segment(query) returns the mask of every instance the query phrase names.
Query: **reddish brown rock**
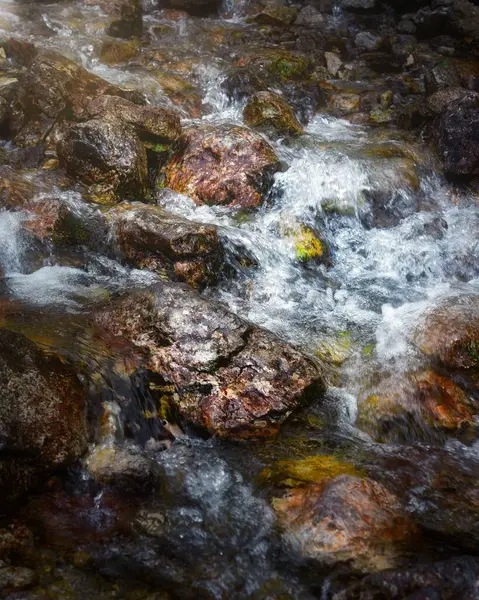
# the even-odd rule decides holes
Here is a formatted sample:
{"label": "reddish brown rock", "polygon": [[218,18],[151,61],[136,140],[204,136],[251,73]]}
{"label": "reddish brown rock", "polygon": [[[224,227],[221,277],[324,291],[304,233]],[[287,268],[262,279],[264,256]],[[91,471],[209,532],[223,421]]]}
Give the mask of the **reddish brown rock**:
{"label": "reddish brown rock", "polygon": [[415,527],[410,521],[397,497],[392,494],[382,485],[367,478],[363,479],[348,475],[342,475],[326,483],[292,490],[287,496],[274,502],[274,506],[287,541],[304,559],[316,561],[323,567],[331,567],[344,562],[358,571],[377,571],[392,567],[398,560],[401,554],[401,546],[411,541],[415,533]]}
{"label": "reddish brown rock", "polygon": [[22,335],[3,329],[0,333],[0,384],[3,390],[0,405],[0,480],[3,491],[1,503],[9,501],[25,491],[37,477],[46,471],[68,464],[80,457],[86,447],[87,437],[86,410],[86,394],[75,373],[58,359],[41,351]]}
{"label": "reddish brown rock", "polygon": [[171,278],[186,282],[196,288],[201,288],[216,283],[220,274],[224,258],[223,248],[215,226],[192,222],[173,214],[167,212],[156,206],[134,205],[121,205],[111,210],[107,215],[115,242],[115,247],[120,253],[122,257],[139,268],[146,268],[162,274],[166,271]]}
{"label": "reddish brown rock", "polygon": [[423,353],[432,359],[441,362],[447,367],[454,369],[459,368],[471,369],[479,367],[479,304],[477,295],[469,294],[464,294],[444,299],[425,313],[422,323],[415,329],[413,340]]}
{"label": "reddish brown rock", "polygon": [[185,132],[183,149],[170,160],[165,169],[165,183],[167,187],[189,196],[198,204],[221,205],[231,207],[253,208],[261,205],[272,182],[273,176],[280,168],[280,162],[273,150],[262,137],[242,127],[227,125],[220,126],[204,125],[189,129]]}
{"label": "reddish brown rock", "polygon": [[430,441],[450,433],[456,435],[462,430],[474,427],[475,417],[479,409],[463,390],[451,380],[430,370],[395,375],[382,380],[373,388],[359,396],[357,426],[367,432],[378,441],[393,443],[409,443],[413,440]]}
{"label": "reddish brown rock", "polygon": [[112,304],[94,318],[99,335],[108,338],[129,340],[144,356],[144,366],[174,385],[172,400],[185,419],[221,437],[238,438],[265,436],[274,433],[291,412],[303,403],[320,396],[324,386],[321,374],[315,364],[297,350],[281,341],[272,334],[249,324],[230,312],[222,304],[206,301],[185,285],[164,282],[150,290],[132,295]]}

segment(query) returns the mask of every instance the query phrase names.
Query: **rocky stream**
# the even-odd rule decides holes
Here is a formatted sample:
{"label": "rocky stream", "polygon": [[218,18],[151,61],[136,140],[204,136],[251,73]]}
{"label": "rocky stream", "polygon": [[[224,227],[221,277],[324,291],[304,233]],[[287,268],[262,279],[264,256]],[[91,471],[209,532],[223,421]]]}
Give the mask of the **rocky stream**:
{"label": "rocky stream", "polygon": [[62,0],[55,2],[0,0],[0,597],[10,600],[479,600],[479,2],[475,0],[193,0]]}

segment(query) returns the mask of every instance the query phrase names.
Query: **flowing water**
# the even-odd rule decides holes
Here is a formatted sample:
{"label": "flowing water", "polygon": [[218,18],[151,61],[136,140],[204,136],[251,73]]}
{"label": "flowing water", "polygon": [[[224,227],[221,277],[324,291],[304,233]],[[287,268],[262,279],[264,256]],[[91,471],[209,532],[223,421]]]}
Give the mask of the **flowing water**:
{"label": "flowing water", "polygon": [[[479,210],[473,194],[446,183],[433,156],[419,136],[354,124],[318,113],[309,120],[305,135],[293,140],[268,140],[289,169],[277,174],[265,206],[250,215],[222,208],[196,206],[190,199],[159,189],[157,203],[185,218],[218,225],[234,270],[205,295],[221,300],[240,316],[272,331],[329,364],[332,383],[325,400],[289,421],[279,438],[259,448],[239,448],[211,440],[183,438],[156,457],[163,470],[168,509],[160,532],[154,534],[176,550],[158,568],[160,581],[189,564],[198,589],[214,598],[279,598],[264,587],[278,580],[287,598],[328,597],[327,586],[313,593],[276,537],[273,513],[256,475],[279,458],[300,458],[313,452],[328,452],[367,462],[376,469],[396,450],[378,447],[367,434],[354,427],[358,399],[381,373],[398,375],[424,368],[424,359],[411,340],[411,332],[427,309],[446,296],[479,295]],[[34,4],[0,3],[0,30],[57,50],[82,63],[87,69],[116,84],[143,91],[153,105],[173,106],[172,100],[153,66],[155,53],[168,63],[171,72],[181,73],[198,93],[201,116],[184,114],[184,124],[202,120],[242,124],[242,103],[228,98],[221,87],[231,61],[228,48],[215,38],[215,31],[226,37],[249,26],[241,18],[241,6],[224,6],[225,20],[176,18],[150,10],[144,19],[151,39],[147,61],[136,60],[120,67],[107,67],[98,60],[104,22],[98,8],[68,4]],[[128,269],[98,247],[73,260],[48,247],[35,254],[22,212],[0,212],[0,267],[7,325],[74,355],[76,343],[82,345],[81,315],[107,294],[148,285],[158,279],[153,273]],[[318,233],[329,249],[329,259],[321,264],[299,261],[294,234],[306,230]],[[441,450],[477,465],[479,450],[474,442],[440,440]],[[76,192],[54,189],[58,196],[75,207],[83,220],[94,219],[97,208],[85,205]],[[118,577],[128,561],[143,564],[131,547],[114,547]],[[246,265],[235,260],[238,247],[249,259]],[[98,497],[97,515],[106,510]],[[36,182],[36,172],[23,175]],[[383,479],[397,476],[385,471]]]}

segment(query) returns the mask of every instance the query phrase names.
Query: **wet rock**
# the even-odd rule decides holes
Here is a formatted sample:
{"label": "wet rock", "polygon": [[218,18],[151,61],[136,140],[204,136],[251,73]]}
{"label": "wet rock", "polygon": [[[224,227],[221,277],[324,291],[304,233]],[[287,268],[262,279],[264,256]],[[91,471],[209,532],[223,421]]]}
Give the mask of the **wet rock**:
{"label": "wet rock", "polygon": [[339,459],[334,456],[322,455],[314,455],[298,460],[285,460],[279,461],[272,466],[265,469],[261,474],[261,479],[278,487],[298,487],[311,484],[324,483],[331,480],[340,475],[351,475],[357,477],[361,477],[365,475],[351,463]]}
{"label": "wet rock", "polygon": [[[269,558],[269,544],[274,518],[271,510],[264,500],[255,496],[250,486],[239,472],[235,471],[206,443],[191,440],[174,445],[157,458],[161,476],[161,493],[142,503],[135,516],[133,534],[106,547],[98,545],[94,558],[97,565],[114,580],[127,576],[151,583],[154,588],[171,590],[173,597],[180,597],[185,600],[244,597],[260,600],[266,597],[276,598],[279,590],[290,595],[289,587],[274,571]],[[278,581],[268,594],[266,583],[276,575]]]}
{"label": "wet rock", "polygon": [[448,378],[441,376],[430,370],[420,372],[403,374],[381,381],[372,393],[370,389],[367,396],[358,398],[358,417],[356,425],[380,442],[399,443],[409,443],[413,440],[432,442],[440,440],[449,432],[456,436],[463,430],[474,429],[475,425],[474,417],[478,410],[474,403],[460,387]]}
{"label": "wet rock", "polygon": [[116,247],[123,257],[139,268],[147,268],[161,274],[165,272],[174,279],[184,281],[197,288],[202,288],[216,283],[220,274],[224,259],[224,251],[215,226],[192,222],[181,217],[167,212],[157,206],[127,206],[121,205],[107,213]]}
{"label": "wet rock", "polygon": [[259,92],[254,94],[245,107],[243,115],[246,124],[254,128],[275,133],[281,135],[298,135],[303,133],[303,129],[291,108],[280,95],[269,92]]}
{"label": "wet rock", "polygon": [[0,593],[8,593],[24,589],[30,587],[35,581],[36,577],[34,572],[32,569],[24,567],[11,566],[0,560]]}
{"label": "wet rock", "polygon": [[436,123],[434,127],[434,135],[438,148],[443,160],[446,173],[456,177],[479,175],[479,94],[471,93],[448,104]]}
{"label": "wet rock", "polygon": [[297,26],[311,28],[315,28],[323,24],[325,19],[322,13],[313,6],[307,5],[302,8],[299,12],[296,19],[295,24]]}
{"label": "wet rock", "polygon": [[159,8],[169,8],[186,12],[196,16],[205,16],[216,12],[220,4],[219,0],[158,0],[158,4]]}
{"label": "wet rock", "polygon": [[290,413],[302,403],[321,394],[322,379],[317,367],[298,351],[264,330],[254,327],[226,310],[221,304],[205,301],[188,287],[165,282],[148,291],[125,298],[96,316],[95,324],[111,336],[119,336],[131,341],[145,356],[145,367],[158,374],[176,387],[172,400],[183,417],[212,434],[232,438],[271,435]]}
{"label": "wet rock", "polygon": [[425,355],[451,369],[473,369],[479,366],[479,312],[477,296],[465,294],[447,298],[438,303],[426,312],[421,323],[416,328],[413,335],[413,341]]}
{"label": "wet rock", "polygon": [[109,39],[104,41],[100,50],[99,57],[102,62],[108,65],[116,65],[135,57],[139,51],[139,47],[137,43],[133,41],[122,41],[115,39]]}
{"label": "wet rock", "polygon": [[33,549],[34,542],[32,533],[25,525],[18,523],[13,523],[4,528],[0,529],[0,560],[28,560]]}
{"label": "wet rock", "polygon": [[25,491],[31,484],[35,476],[51,469],[65,465],[80,457],[85,448],[87,439],[86,410],[86,400],[84,391],[74,372],[57,358],[44,353],[23,336],[3,329],[0,333],[0,379],[3,391],[0,407],[0,480],[3,488],[2,503],[7,502]]}
{"label": "wet rock", "polygon": [[466,38],[470,45],[470,50],[475,56],[479,56],[479,8],[476,3],[468,0],[454,0],[452,8],[451,25],[456,33]]}
{"label": "wet rock", "polygon": [[232,207],[253,208],[261,205],[271,184],[274,173],[280,169],[280,163],[272,148],[258,135],[242,127],[227,125],[219,126],[203,125],[186,130],[183,149],[168,162],[165,169],[165,185],[173,190],[188,195],[198,204],[220,205]]}
{"label": "wet rock", "polygon": [[142,12],[142,5],[140,0],[101,0],[100,6],[112,19],[107,29],[107,34],[113,37],[128,39],[134,37],[140,37],[143,31]]}
{"label": "wet rock", "polygon": [[85,461],[86,468],[92,477],[99,483],[109,485],[125,494],[145,493],[151,491],[154,484],[158,483],[159,475],[156,462],[149,458],[137,448],[125,446],[109,445],[105,446],[97,446],[88,456]]}
{"label": "wet rock", "polygon": [[262,10],[256,15],[247,20],[263,25],[282,26],[290,25],[295,21],[297,14],[297,9],[290,7],[277,4],[266,4]]}
{"label": "wet rock", "polygon": [[437,91],[427,98],[428,107],[434,114],[439,115],[445,110],[450,103],[461,99],[468,95],[468,91],[460,87],[449,87]]}
{"label": "wet rock", "polygon": [[274,501],[274,508],[284,532],[283,536],[292,549],[306,560],[313,561],[323,567],[331,567],[345,562],[356,571],[377,571],[392,567],[397,563],[401,554],[401,546],[413,540],[415,528],[405,512],[398,498],[389,492],[383,485],[366,478],[360,478],[350,475],[341,475],[325,483],[303,487],[291,491],[285,497]]}
{"label": "wet rock", "polygon": [[460,87],[461,81],[458,73],[453,64],[439,64],[430,69],[425,72],[425,78],[426,90],[429,95],[445,88],[455,88]]}
{"label": "wet rock", "polygon": [[340,0],[339,4],[343,8],[349,11],[358,12],[370,10],[376,8],[376,0]]}
{"label": "wet rock", "polygon": [[89,116],[94,119],[113,118],[132,126],[142,140],[162,144],[170,144],[178,140],[181,134],[180,118],[176,111],[158,107],[140,106],[123,98],[115,96],[103,95],[90,103],[87,108]]}
{"label": "wet rock", "polygon": [[359,48],[363,50],[372,51],[377,50],[384,44],[384,39],[380,36],[375,35],[370,32],[365,31],[357,34],[355,38],[355,45]]}
{"label": "wet rock", "polygon": [[332,52],[325,52],[324,57],[325,55],[326,64],[328,72],[334,77],[338,75],[343,63],[338,55]]}
{"label": "wet rock", "polygon": [[57,151],[60,163],[69,175],[90,186],[93,194],[103,199],[113,201],[117,198],[141,199],[146,196],[147,164],[146,151],[132,126],[113,119],[95,119],[84,123],[75,125],[68,130],[57,146]]}
{"label": "wet rock", "polygon": [[19,93],[18,102],[25,117],[26,122],[44,119],[51,126],[56,119],[80,120],[85,118],[85,109],[93,99],[104,94],[129,98],[137,101],[141,100],[137,93],[123,90],[88,72],[81,66],[56,52],[48,50],[38,50],[23,80]]}
{"label": "wet rock", "polygon": [[463,556],[429,565],[420,565],[398,571],[394,571],[369,575],[357,582],[352,583],[344,589],[334,590],[331,596],[331,600],[382,600],[386,598],[391,600],[453,600],[460,598],[471,600],[477,597],[477,580],[479,573],[479,562],[476,557]]}
{"label": "wet rock", "polygon": [[25,203],[22,208],[30,213],[24,222],[24,226],[39,242],[49,242],[58,247],[81,245],[91,247],[100,247],[103,243],[106,230],[106,225],[103,217],[100,212],[92,209],[74,194],[63,196],[45,195],[36,195],[31,201]]}

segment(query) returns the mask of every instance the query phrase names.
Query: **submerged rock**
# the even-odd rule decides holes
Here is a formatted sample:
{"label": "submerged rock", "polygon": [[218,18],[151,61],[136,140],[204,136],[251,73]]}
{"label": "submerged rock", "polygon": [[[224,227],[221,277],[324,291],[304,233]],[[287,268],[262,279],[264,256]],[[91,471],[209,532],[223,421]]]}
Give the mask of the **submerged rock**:
{"label": "submerged rock", "polygon": [[473,176],[479,174],[479,94],[471,93],[463,97],[449,103],[439,118],[434,128],[434,134],[439,151],[443,159],[446,173],[452,176]]}
{"label": "submerged rock", "polygon": [[19,334],[3,329],[0,333],[0,381],[3,392],[0,404],[0,479],[3,491],[1,504],[10,501],[28,489],[37,476],[52,469],[67,465],[81,456],[86,447],[87,438],[86,405],[85,393],[75,373],[58,359],[39,350],[35,344]]}
{"label": "submerged rock", "polygon": [[260,136],[243,127],[228,125],[217,126],[211,125],[202,125],[186,130],[184,141],[184,148],[169,161],[165,168],[165,183],[167,187],[189,196],[198,204],[221,205],[230,207],[253,208],[261,205],[272,182],[273,176],[280,168],[280,161],[268,143]]}
{"label": "submerged rock", "polygon": [[120,336],[132,342],[145,356],[145,367],[158,374],[176,387],[172,400],[183,417],[212,434],[235,439],[271,435],[295,408],[322,393],[323,387],[322,377],[316,365],[294,348],[276,338],[273,334],[252,325],[231,313],[219,303],[206,301],[186,286],[165,282],[148,291],[132,295],[113,304],[94,318],[100,335]]}
{"label": "submerged rock", "polygon": [[169,8],[184,11],[193,15],[204,16],[216,12],[220,4],[220,0],[158,0],[158,4],[159,8]]}
{"label": "submerged rock", "polygon": [[379,571],[396,565],[401,553],[401,545],[411,542],[416,531],[399,500],[382,485],[367,478],[360,478],[350,475],[341,475],[325,483],[303,487],[290,491],[286,497],[274,501],[274,508],[284,531],[283,535],[288,544],[304,559],[316,562],[322,567],[331,567],[344,562],[357,571]]}
{"label": "submerged rock", "polygon": [[451,380],[430,370],[421,372],[400,374],[381,381],[374,391],[358,401],[358,415],[357,426],[367,432],[379,442],[400,443],[410,443],[414,440],[435,441],[449,434],[458,435],[462,430],[475,429],[475,416],[479,409],[463,390]]}
{"label": "submerged rock", "polygon": [[100,50],[99,58],[104,63],[108,65],[116,65],[135,57],[139,52],[140,49],[138,43],[134,41],[123,41],[115,39],[110,39],[104,41]]}
{"label": "submerged rock", "polygon": [[71,127],[60,141],[57,147],[60,164],[69,175],[90,186],[93,194],[103,200],[113,200],[117,198],[141,199],[145,197],[147,178],[147,162],[146,151],[132,127],[115,119],[94,119]]}
{"label": "submerged rock", "polygon": [[101,0],[100,5],[103,11],[107,13],[112,19],[107,29],[107,34],[113,37],[128,39],[135,36],[140,37],[143,31],[142,12],[143,14],[141,0]]}
{"label": "submerged rock", "polygon": [[224,251],[215,226],[192,222],[179,216],[167,212],[157,206],[121,205],[107,213],[116,247],[124,258],[139,268],[147,268],[161,274],[165,272],[174,279],[184,281],[197,288],[202,288],[216,283],[220,274],[224,259]]}
{"label": "submerged rock", "polygon": [[269,92],[259,92],[254,94],[245,107],[243,112],[243,116],[246,124],[253,128],[282,135],[298,135],[303,133],[303,129],[291,108],[280,95]]}

